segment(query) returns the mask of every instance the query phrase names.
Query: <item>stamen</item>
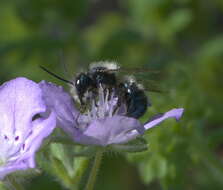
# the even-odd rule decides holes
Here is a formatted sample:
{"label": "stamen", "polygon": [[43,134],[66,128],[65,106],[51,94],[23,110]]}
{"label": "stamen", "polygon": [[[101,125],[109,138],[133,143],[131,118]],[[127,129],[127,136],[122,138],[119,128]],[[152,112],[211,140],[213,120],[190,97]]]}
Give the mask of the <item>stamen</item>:
{"label": "stamen", "polygon": [[[97,113],[96,115],[97,111],[95,103],[95,101],[93,98],[92,103],[92,107],[91,112],[88,113],[94,118],[98,117],[97,116]],[[89,111],[89,110],[88,109],[88,111]]]}
{"label": "stamen", "polygon": [[108,117],[112,117],[113,115],[117,114],[117,111],[121,108],[119,108],[122,104],[119,105],[118,102],[119,102],[118,99],[119,98],[116,94],[115,88],[109,89],[105,87],[104,89],[102,85],[100,85],[98,89],[97,98],[93,98],[91,99],[91,103],[90,110],[87,110],[87,114],[89,118],[89,121],[93,119]]}
{"label": "stamen", "polygon": [[101,84],[98,91],[100,92],[98,92],[99,96],[99,106],[105,105],[104,104],[104,100],[105,102],[104,97],[104,90],[102,86]]}

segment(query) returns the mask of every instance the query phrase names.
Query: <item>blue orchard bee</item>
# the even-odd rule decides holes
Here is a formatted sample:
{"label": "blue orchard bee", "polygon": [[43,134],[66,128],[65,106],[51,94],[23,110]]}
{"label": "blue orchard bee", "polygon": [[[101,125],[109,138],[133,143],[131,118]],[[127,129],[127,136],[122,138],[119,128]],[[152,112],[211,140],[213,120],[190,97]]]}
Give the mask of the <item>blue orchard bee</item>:
{"label": "blue orchard bee", "polygon": [[[125,102],[127,109],[127,115],[130,117],[138,118],[142,116],[150,105],[148,98],[145,93],[145,91],[142,85],[137,83],[133,76],[131,77],[125,77],[123,83],[117,79],[116,73],[120,68],[116,63],[112,62],[97,62],[99,63],[94,63],[90,65],[87,73],[82,73],[77,76],[75,82],[76,91],[79,99],[82,104],[83,102],[83,98],[85,94],[89,92],[96,94],[100,84],[104,89],[115,89],[116,93],[120,102]],[[91,97],[92,97],[92,93],[91,95],[85,95]]]}
{"label": "blue orchard bee", "polygon": [[112,62],[96,62],[98,63],[93,63],[89,65],[89,69],[85,72],[80,72],[82,73],[77,74],[73,81],[68,80],[64,79],[41,66],[42,69],[57,78],[71,85],[71,91],[75,100],[79,102],[83,106],[88,105],[89,101],[87,100],[96,99],[98,94],[98,90],[101,86],[105,90],[115,93],[118,98],[119,103],[125,103],[127,110],[127,116],[137,118],[141,117],[145,113],[147,109],[150,104],[147,97],[144,89],[140,83],[139,85],[133,77],[125,77],[124,80],[118,80],[117,73],[120,68],[116,63]]}

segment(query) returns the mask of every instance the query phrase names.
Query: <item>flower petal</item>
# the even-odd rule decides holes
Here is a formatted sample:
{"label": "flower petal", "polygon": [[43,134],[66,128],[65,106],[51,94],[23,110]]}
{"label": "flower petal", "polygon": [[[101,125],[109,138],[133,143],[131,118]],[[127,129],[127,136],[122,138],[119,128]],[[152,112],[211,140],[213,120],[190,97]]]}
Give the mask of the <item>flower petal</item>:
{"label": "flower petal", "polygon": [[66,132],[70,132],[72,130],[69,128],[74,128],[75,124],[76,124],[76,120],[80,113],[79,112],[75,107],[74,104],[72,97],[66,92],[64,91],[62,87],[59,87],[51,83],[45,82],[47,81],[43,81],[39,83],[40,86],[43,91],[43,97],[46,102],[47,106],[49,106],[56,114],[59,124],[60,127],[61,125]]}
{"label": "flower petal", "polygon": [[48,118],[41,118],[33,122],[33,131],[24,143],[23,148],[24,155],[17,159],[19,160],[23,160],[27,159],[28,164],[30,168],[34,168],[35,166],[34,158],[36,150],[38,150],[42,143],[43,139],[50,135],[53,131],[56,125],[56,117],[54,112],[51,112],[51,113]]}
{"label": "flower petal", "polygon": [[36,83],[32,81],[25,78],[20,77],[5,83],[1,86],[0,91],[0,130],[0,134],[4,134],[10,139],[14,138],[15,136],[19,136],[18,142],[23,140],[27,136],[28,128],[30,128],[30,123],[34,115],[45,111],[46,108],[42,99],[42,94],[41,90]]}
{"label": "flower petal", "polygon": [[35,162],[34,157],[35,153],[40,146],[44,138],[48,136],[53,130],[56,124],[56,118],[54,113],[49,113],[45,104],[42,97],[42,91],[37,83],[34,82],[25,78],[20,77],[5,83],[0,87],[0,145],[1,149],[0,154],[0,178],[2,178],[9,173],[16,170],[22,170],[35,167]]}
{"label": "flower petal", "polygon": [[182,108],[176,108],[178,109],[173,109],[163,114],[159,114],[159,116],[157,117],[154,118],[156,119],[153,119],[148,122],[144,124],[144,128],[147,130],[157,125],[166,119],[171,118],[176,118],[174,119],[179,120],[181,117],[184,111],[184,109]]}
{"label": "flower petal", "polygon": [[[158,125],[159,124],[163,121],[169,118],[176,118],[174,119],[179,120],[181,117],[183,113],[184,109],[182,108],[176,108],[178,109],[173,109],[163,114],[159,114],[154,117],[149,121],[144,124],[144,129],[147,130]],[[140,135],[139,134],[138,131],[134,130],[130,131],[127,135],[127,137],[130,141],[131,140],[135,138]]]}
{"label": "flower petal", "polygon": [[133,118],[122,116],[115,116],[111,117],[108,117],[103,119],[99,119],[92,121],[92,123],[88,126],[86,130],[82,132],[80,131],[75,135],[74,140],[79,143],[92,145],[98,145],[105,146],[111,144],[115,144],[124,143],[128,141],[128,133],[133,130],[136,130],[139,134],[144,132],[144,129],[141,123],[137,120]]}

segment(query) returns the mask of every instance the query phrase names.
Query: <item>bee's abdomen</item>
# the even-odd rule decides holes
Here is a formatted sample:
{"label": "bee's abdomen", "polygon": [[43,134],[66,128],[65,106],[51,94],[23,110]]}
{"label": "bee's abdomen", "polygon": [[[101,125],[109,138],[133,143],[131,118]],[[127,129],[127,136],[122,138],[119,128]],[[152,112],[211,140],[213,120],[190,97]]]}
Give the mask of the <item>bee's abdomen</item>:
{"label": "bee's abdomen", "polygon": [[127,116],[137,118],[141,117],[147,110],[148,104],[148,100],[144,92],[140,90],[138,90],[138,91],[131,94],[127,95]]}

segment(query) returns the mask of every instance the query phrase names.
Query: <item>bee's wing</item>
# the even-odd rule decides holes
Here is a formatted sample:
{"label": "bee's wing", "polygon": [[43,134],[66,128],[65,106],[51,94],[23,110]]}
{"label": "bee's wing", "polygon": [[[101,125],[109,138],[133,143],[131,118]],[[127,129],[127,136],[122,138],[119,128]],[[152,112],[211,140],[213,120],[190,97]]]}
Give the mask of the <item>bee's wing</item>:
{"label": "bee's wing", "polygon": [[[155,92],[157,93],[161,93],[165,92],[164,89],[163,91],[159,85],[160,78],[163,78],[160,75],[161,73],[158,71],[152,74],[157,74],[154,76],[150,74],[152,73],[147,70],[149,72],[138,72],[142,69],[139,69],[137,73],[137,71],[133,72],[129,72],[129,73],[125,75],[124,73],[126,72],[122,72],[118,73],[121,75],[121,81],[124,77],[124,79],[132,79],[138,83],[145,91]],[[131,75],[131,73],[133,74],[135,75]],[[159,75],[157,75],[158,73]]]}
{"label": "bee's wing", "polygon": [[159,84],[160,82],[160,80],[151,79],[144,77],[137,77],[136,76],[137,80],[136,79],[137,83],[141,84],[144,90],[150,92],[160,93],[164,93],[168,92],[166,90],[161,88]]}

